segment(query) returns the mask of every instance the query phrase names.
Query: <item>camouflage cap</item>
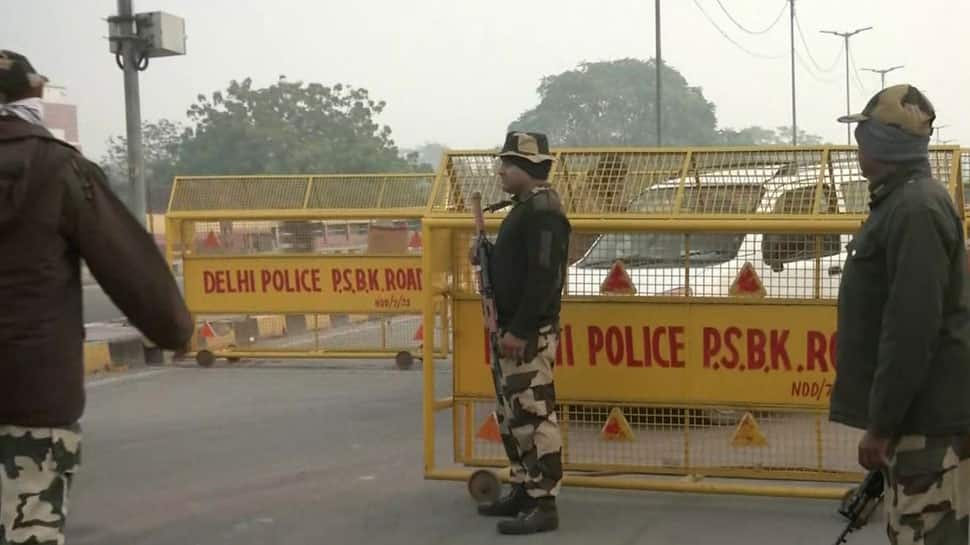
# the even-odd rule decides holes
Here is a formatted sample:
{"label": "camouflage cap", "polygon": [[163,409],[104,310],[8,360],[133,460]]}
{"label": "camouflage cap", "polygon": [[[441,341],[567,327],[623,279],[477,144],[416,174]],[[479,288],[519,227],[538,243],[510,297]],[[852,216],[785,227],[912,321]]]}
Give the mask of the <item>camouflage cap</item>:
{"label": "camouflage cap", "polygon": [[24,91],[33,87],[40,87],[49,80],[37,72],[26,57],[18,53],[7,50],[0,50],[0,96]]}
{"label": "camouflage cap", "polygon": [[839,117],[838,121],[844,123],[859,123],[871,120],[875,120],[887,125],[894,126],[905,132],[915,136],[927,137],[933,133],[932,124],[936,117],[934,108],[928,99],[914,86],[907,84],[900,84],[882,90],[871,98],[861,113]]}
{"label": "camouflage cap", "polygon": [[553,161],[554,157],[550,154],[549,149],[548,140],[545,134],[532,132],[511,132],[507,134],[505,142],[502,149],[499,154],[500,157],[507,157],[511,156],[525,159],[533,163],[540,163],[548,161]]}

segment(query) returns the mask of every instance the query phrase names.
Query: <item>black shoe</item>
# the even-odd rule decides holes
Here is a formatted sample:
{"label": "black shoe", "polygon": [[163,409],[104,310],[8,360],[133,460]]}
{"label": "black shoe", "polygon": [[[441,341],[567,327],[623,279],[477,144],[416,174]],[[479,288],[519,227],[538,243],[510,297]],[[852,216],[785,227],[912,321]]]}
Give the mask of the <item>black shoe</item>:
{"label": "black shoe", "polygon": [[502,521],[498,523],[498,530],[501,534],[512,535],[524,535],[557,530],[559,523],[559,519],[554,497],[540,498],[533,508],[519,514],[517,518],[509,521]]}
{"label": "black shoe", "polygon": [[489,517],[515,517],[520,513],[529,510],[534,507],[536,503],[535,499],[530,497],[523,486],[519,485],[514,485],[509,493],[492,503],[478,506],[478,514]]}

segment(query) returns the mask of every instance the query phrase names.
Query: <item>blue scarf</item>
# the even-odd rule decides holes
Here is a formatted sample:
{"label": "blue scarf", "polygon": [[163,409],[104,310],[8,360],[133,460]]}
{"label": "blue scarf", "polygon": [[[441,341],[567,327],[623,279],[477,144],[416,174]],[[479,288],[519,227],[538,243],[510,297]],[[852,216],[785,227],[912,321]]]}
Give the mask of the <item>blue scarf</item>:
{"label": "blue scarf", "polygon": [[894,126],[882,123],[873,119],[858,124],[855,130],[855,134],[860,150],[866,157],[888,163],[912,162],[928,158],[929,136],[916,136],[906,132]]}

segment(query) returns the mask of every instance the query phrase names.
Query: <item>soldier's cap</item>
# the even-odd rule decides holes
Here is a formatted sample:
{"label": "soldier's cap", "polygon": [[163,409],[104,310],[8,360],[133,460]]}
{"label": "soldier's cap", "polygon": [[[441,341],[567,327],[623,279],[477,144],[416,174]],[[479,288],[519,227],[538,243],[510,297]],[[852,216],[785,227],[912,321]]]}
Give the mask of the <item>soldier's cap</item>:
{"label": "soldier's cap", "polygon": [[26,57],[18,53],[7,50],[0,50],[0,94],[6,94],[24,91],[30,88],[42,86],[50,80],[44,76],[40,75]]}
{"label": "soldier's cap", "polygon": [[915,87],[908,84],[902,84],[892,86],[880,91],[871,98],[861,113],[839,117],[838,121],[842,123],[860,123],[871,120],[876,120],[883,124],[893,126],[914,136],[927,137],[931,135],[933,131],[932,124],[936,117],[935,110],[926,96]]}
{"label": "soldier's cap", "polygon": [[534,163],[542,163],[548,161],[553,161],[554,157],[550,154],[548,140],[545,134],[533,132],[508,132],[505,142],[499,154],[500,157],[519,157]]}

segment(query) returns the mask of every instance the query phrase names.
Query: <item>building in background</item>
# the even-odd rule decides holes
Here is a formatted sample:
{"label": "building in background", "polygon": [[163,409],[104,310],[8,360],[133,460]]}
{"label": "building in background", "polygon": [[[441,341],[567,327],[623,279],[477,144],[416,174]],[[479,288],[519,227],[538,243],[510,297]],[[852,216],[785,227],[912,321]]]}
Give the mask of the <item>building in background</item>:
{"label": "building in background", "polygon": [[69,99],[65,88],[52,85],[45,85],[43,101],[45,124],[52,134],[80,149],[77,108],[76,104],[72,103]]}

